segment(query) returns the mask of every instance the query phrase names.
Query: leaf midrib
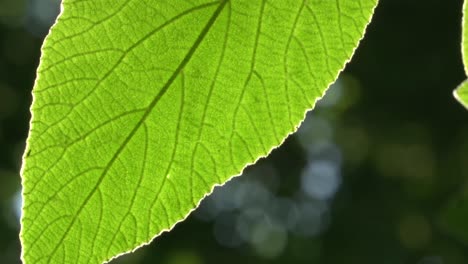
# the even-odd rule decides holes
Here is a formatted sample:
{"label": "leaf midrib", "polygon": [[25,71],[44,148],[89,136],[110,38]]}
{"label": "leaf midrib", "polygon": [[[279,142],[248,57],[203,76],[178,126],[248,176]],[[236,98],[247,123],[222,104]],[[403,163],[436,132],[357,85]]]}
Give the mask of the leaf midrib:
{"label": "leaf midrib", "polygon": [[[188,63],[214,24],[228,2],[230,0],[221,0],[217,2],[207,4],[206,6],[210,6],[219,3],[219,5],[199,35],[196,40],[179,65],[171,76],[159,92],[151,102],[142,116],[120,146],[107,164],[95,185],[91,191],[86,197],[83,203],[79,208],[77,212],[68,226],[65,232],[57,243],[49,256],[50,256],[48,263],[50,263],[57,250],[62,243],[81,213],[104,179],[109,170],[135,134],[138,130],[141,127],[160,100],[166,93],[180,73]],[[138,45],[143,40],[139,40],[134,46]]]}

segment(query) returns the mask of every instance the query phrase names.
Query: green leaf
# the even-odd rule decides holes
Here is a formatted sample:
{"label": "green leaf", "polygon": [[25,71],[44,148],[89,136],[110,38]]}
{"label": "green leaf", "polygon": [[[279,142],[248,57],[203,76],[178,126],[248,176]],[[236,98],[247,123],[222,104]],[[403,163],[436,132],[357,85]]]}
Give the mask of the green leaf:
{"label": "green leaf", "polygon": [[25,263],[100,263],[148,242],[186,217],[214,187],[241,173],[245,166],[266,155],[298,127],[305,114],[335,79],[357,45],[371,16],[377,0],[161,0],[64,0],[62,13],[45,42],[35,87],[31,127],[22,175],[24,201],[21,236]]}
{"label": "green leaf", "polygon": [[[468,22],[467,15],[468,9],[468,5],[465,0],[463,7],[463,19],[462,46],[462,50],[465,73],[468,74]],[[468,85],[467,81],[465,81],[454,91],[454,95],[456,99],[468,109]]]}
{"label": "green leaf", "polygon": [[454,91],[454,95],[457,100],[466,108],[468,109],[468,80],[466,80]]}
{"label": "green leaf", "polygon": [[[453,198],[452,198],[438,215],[438,223],[444,232],[446,232],[449,236],[454,237],[456,241],[459,241],[463,244],[468,244],[468,226],[466,222],[468,207],[468,185],[462,187],[460,193],[455,193]],[[467,1],[465,1],[463,7],[463,22],[462,45],[463,60],[465,73],[468,74],[468,20],[467,22],[468,6]],[[465,80],[454,92],[455,98],[468,110],[468,80]]]}

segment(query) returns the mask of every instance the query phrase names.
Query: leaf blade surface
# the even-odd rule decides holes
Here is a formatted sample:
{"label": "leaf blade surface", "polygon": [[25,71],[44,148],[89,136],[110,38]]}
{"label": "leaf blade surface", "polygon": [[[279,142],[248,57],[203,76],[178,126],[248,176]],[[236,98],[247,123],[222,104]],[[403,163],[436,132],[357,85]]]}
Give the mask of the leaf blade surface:
{"label": "leaf blade surface", "polygon": [[[467,18],[468,6],[465,0],[463,5],[463,9],[462,36],[462,51],[465,74],[468,74],[468,42],[467,44],[468,38],[468,28],[467,30],[468,24]],[[455,97],[464,107],[468,109],[468,84],[466,80],[453,92]]]}
{"label": "leaf blade surface", "polygon": [[34,90],[33,116],[23,172],[23,191],[24,201],[22,225],[23,260],[27,263],[100,263],[149,241],[185,217],[216,184],[221,184],[280,144],[303,120],[305,111],[311,108],[350,58],[371,16],[377,0],[305,1],[230,1],[226,0],[168,1],[135,0],[123,1],[94,1],[64,0],[62,14],[46,40]]}

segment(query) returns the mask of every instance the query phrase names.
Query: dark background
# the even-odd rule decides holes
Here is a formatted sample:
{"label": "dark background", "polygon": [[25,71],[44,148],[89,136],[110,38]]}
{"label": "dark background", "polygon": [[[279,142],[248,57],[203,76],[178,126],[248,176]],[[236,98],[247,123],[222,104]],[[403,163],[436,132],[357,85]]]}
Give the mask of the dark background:
{"label": "dark background", "polygon": [[[179,224],[170,232],[156,239],[154,243],[116,261],[122,263],[199,264],[208,263],[280,263],[363,264],[370,263],[447,264],[468,263],[468,193],[465,182],[468,176],[468,113],[452,96],[453,89],[464,80],[460,48],[461,34],[462,0],[381,0],[367,33],[352,61],[314,111],[310,112],[301,129],[268,157],[246,170],[246,175],[230,182],[204,201],[201,207],[184,222]],[[19,263],[20,165],[28,129],[31,94],[42,41],[58,10],[58,0],[0,0],[0,264]]]}

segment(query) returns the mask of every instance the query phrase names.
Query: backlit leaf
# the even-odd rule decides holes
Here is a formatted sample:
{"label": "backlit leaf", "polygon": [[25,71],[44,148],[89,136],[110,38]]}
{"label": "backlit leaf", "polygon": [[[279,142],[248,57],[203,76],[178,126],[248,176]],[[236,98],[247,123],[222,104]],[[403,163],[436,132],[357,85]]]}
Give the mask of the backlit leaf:
{"label": "backlit leaf", "polygon": [[[465,0],[463,8],[463,23],[462,44],[462,48],[463,60],[465,72],[466,73],[468,74],[468,27],[467,14],[468,10],[468,6]],[[468,82],[466,81],[465,81],[454,91],[454,95],[457,100],[461,103],[468,109]]]}
{"label": "backlit leaf", "polygon": [[214,186],[240,174],[245,166],[266,155],[298,127],[305,114],[333,81],[354,52],[378,0],[63,0],[62,13],[45,42],[35,87],[31,126],[22,174],[24,203],[21,234],[24,263],[100,263],[146,243],[184,218]]}

